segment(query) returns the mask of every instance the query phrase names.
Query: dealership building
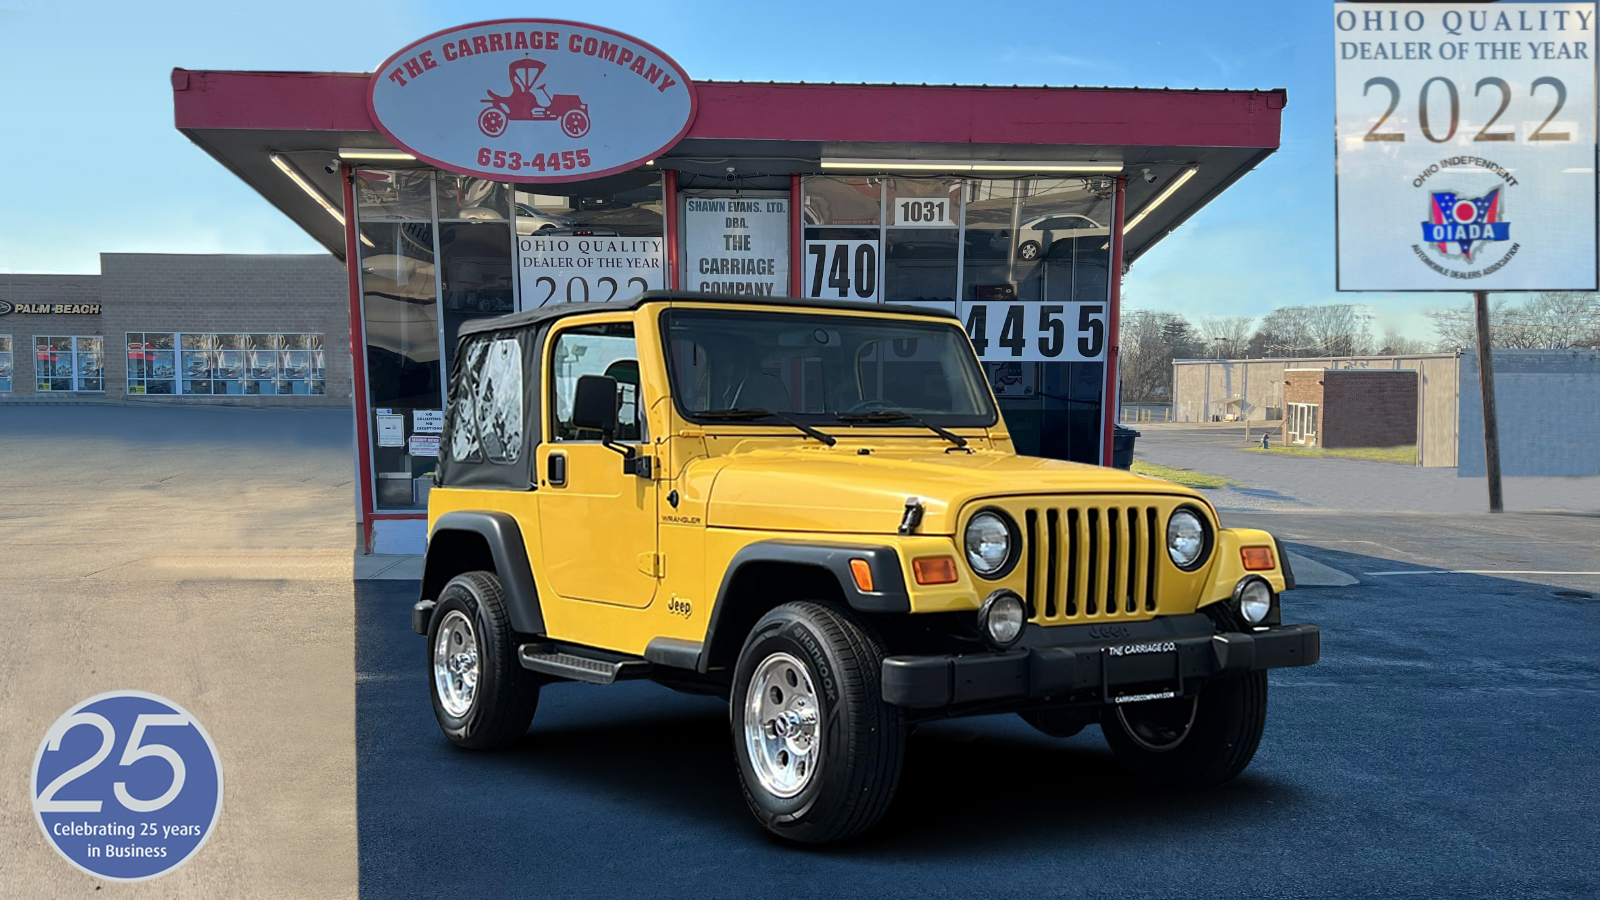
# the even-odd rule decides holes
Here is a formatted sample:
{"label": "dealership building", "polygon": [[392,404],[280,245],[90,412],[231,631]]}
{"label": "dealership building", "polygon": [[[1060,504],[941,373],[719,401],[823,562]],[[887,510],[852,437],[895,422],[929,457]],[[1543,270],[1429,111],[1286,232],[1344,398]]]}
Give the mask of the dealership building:
{"label": "dealership building", "polygon": [[573,23],[516,19],[450,29],[407,46],[372,74],[173,70],[176,127],[348,265],[340,307],[350,331],[362,527],[370,550],[417,550],[425,537],[425,490],[397,490],[434,470],[438,417],[460,327],[474,319],[559,303],[621,299],[656,288],[935,306],[962,318],[997,390],[1007,424],[1021,452],[1093,463],[1108,461],[1115,406],[1120,276],[1131,263],[1278,148],[1285,91],[694,81],[663,52],[628,35]]}

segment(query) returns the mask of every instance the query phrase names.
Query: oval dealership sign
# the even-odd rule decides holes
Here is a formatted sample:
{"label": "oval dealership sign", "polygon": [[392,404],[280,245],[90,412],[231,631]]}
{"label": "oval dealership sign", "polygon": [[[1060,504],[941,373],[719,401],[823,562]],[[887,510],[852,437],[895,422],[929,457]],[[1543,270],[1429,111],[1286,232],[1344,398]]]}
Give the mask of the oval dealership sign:
{"label": "oval dealership sign", "polygon": [[376,126],[400,148],[442,169],[503,181],[542,183],[582,180],[630,170],[674,145],[689,130],[697,108],[694,87],[684,70],[656,47],[625,34],[575,22],[541,19],[507,19],[462,26],[424,37],[389,57],[370,78],[368,103]]}

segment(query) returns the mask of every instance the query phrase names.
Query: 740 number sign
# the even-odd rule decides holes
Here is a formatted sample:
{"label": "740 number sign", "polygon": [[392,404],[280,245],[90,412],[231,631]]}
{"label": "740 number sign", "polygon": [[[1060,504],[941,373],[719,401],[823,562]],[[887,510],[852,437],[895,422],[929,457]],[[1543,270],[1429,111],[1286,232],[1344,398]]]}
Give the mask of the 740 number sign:
{"label": "740 number sign", "polygon": [[876,301],[878,297],[878,242],[874,240],[817,240],[806,243],[805,297],[813,299],[848,299],[862,301]]}
{"label": "740 number sign", "polygon": [[1019,301],[1007,303],[967,302],[962,305],[962,316],[977,355],[985,362],[1095,361],[1104,359],[1106,340],[1106,303]]}

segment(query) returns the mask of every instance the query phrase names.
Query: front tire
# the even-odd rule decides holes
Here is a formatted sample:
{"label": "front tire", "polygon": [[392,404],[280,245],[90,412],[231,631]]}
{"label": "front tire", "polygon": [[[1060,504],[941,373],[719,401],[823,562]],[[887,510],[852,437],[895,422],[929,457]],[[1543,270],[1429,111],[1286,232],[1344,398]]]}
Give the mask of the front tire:
{"label": "front tire", "polygon": [[867,830],[881,818],[892,800],[902,768],[906,730],[899,710],[881,701],[880,676],[884,650],[875,638],[839,611],[810,601],[779,605],[754,626],[738,658],[730,701],[732,732],[744,796],[756,817],[771,833],[796,842],[821,843],[846,839]]}
{"label": "front tire", "polygon": [[478,571],[458,575],[444,586],[429,625],[428,646],[430,692],[436,718],[445,735],[456,745],[468,749],[501,749],[514,745],[525,735],[537,706],[540,691],[537,679],[521,666],[517,658],[517,639],[510,625],[509,614],[500,581],[492,572]]}
{"label": "front tire", "polygon": [[1158,786],[1183,789],[1205,789],[1231,781],[1247,767],[1258,747],[1264,728],[1267,704],[1267,673],[1255,672],[1236,678],[1214,679],[1196,697],[1123,704],[1108,710],[1102,720],[1102,731],[1116,758],[1137,776]]}

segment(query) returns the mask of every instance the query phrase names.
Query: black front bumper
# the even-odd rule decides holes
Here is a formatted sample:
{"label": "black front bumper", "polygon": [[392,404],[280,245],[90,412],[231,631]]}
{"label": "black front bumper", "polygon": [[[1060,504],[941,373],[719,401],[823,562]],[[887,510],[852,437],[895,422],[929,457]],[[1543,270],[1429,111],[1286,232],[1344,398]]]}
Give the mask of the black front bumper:
{"label": "black front bumper", "polygon": [[1320,658],[1320,631],[1314,624],[1285,625],[1247,632],[1216,633],[1209,617],[1199,614],[1122,625],[1041,627],[1030,625],[1020,647],[1005,651],[942,655],[894,656],[883,660],[881,686],[883,701],[907,709],[959,711],[961,707],[991,707],[1012,702],[1112,703],[1194,693],[1206,679],[1269,669],[1311,665]]}

